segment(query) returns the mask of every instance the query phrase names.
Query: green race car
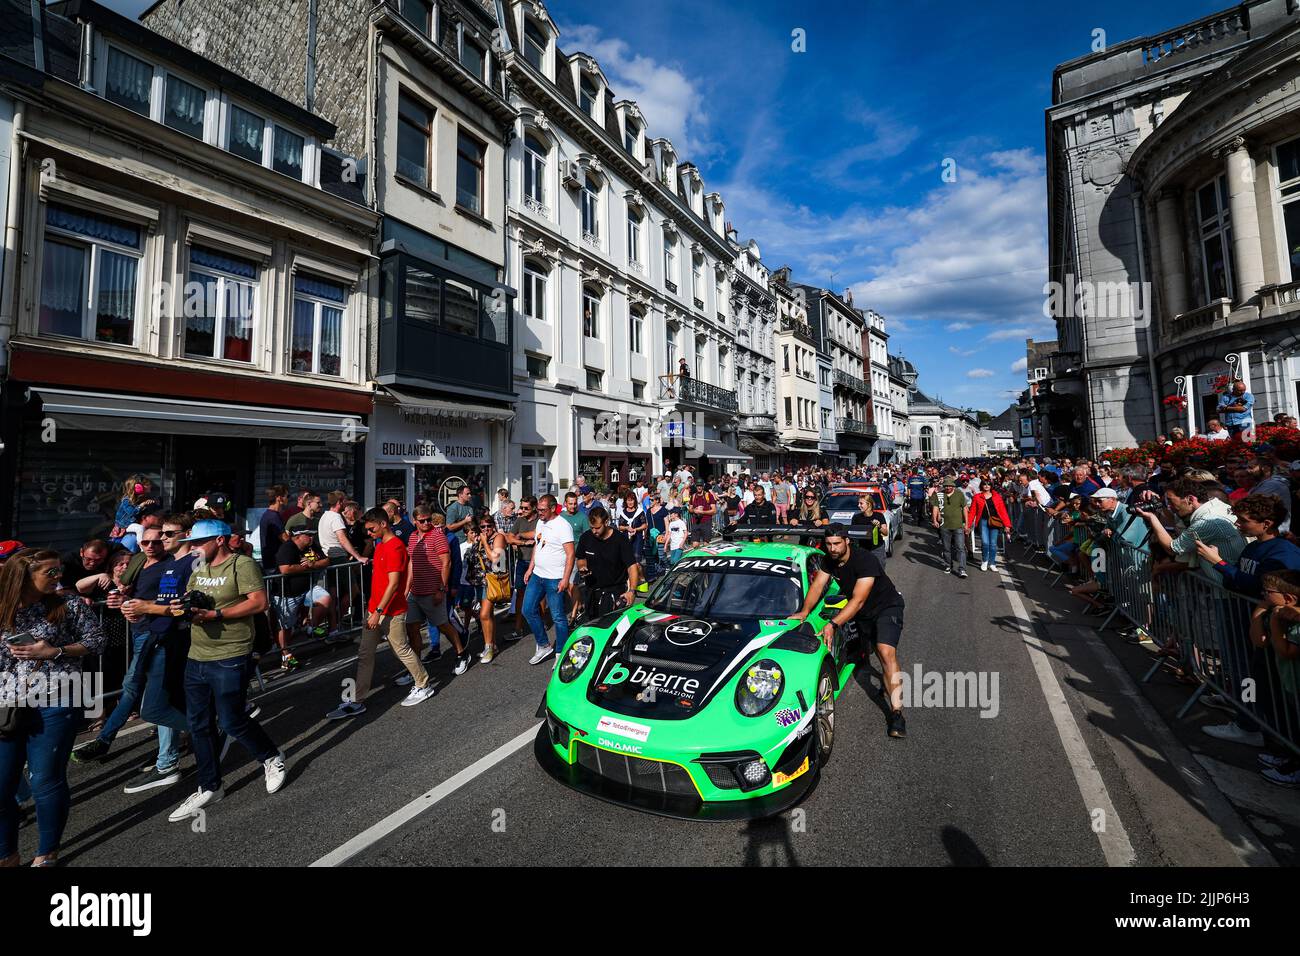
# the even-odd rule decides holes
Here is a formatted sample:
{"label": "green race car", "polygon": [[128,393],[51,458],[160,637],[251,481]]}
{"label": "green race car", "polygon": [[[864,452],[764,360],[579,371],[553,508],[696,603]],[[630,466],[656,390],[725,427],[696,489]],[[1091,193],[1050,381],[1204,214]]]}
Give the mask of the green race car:
{"label": "green race car", "polygon": [[840,631],[828,650],[818,633],[844,601],[833,587],[806,622],[793,620],[824,555],[819,551],[792,543],[721,543],[689,552],[632,607],[616,611],[576,629],[562,650],[538,714],[546,718],[535,747],[540,762],[557,780],[598,797],[656,813],[689,818],[730,819],[768,816],[787,809],[811,790],[833,747],[835,702],[854,669]]}

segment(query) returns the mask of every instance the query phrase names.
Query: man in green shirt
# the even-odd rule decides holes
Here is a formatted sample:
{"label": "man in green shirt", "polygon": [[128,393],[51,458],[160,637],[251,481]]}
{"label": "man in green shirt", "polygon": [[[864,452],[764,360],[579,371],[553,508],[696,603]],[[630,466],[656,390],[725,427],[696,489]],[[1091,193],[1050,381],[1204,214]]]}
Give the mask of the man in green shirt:
{"label": "man in green shirt", "polygon": [[942,490],[931,494],[928,503],[931,511],[933,524],[940,533],[945,565],[945,573],[954,573],[959,578],[966,578],[966,533],[968,507],[965,495],[957,490],[955,480],[947,477],[943,482]]}
{"label": "man in green shirt", "polygon": [[[573,529],[575,543],[580,540],[583,534],[591,529],[588,515],[578,507],[578,496],[576,491],[569,491],[565,496],[565,506],[561,515]],[[577,599],[573,601],[573,608],[570,615],[571,621],[577,621],[586,603],[587,597],[586,589],[581,582],[576,562],[571,582],[576,590]]]}
{"label": "man in green shirt", "polygon": [[173,614],[190,618],[191,638],[184,680],[187,713],[198,774],[198,789],[168,817],[173,822],[185,821],[224,796],[220,772],[220,755],[226,736],[238,741],[263,767],[267,792],[274,793],[282,787],[286,776],[285,757],[246,709],[246,695],[252,660],[255,615],[267,612],[267,597],[258,561],[229,549],[230,525],[206,518],[195,523],[185,541],[199,557],[189,580],[190,594],[172,603]]}

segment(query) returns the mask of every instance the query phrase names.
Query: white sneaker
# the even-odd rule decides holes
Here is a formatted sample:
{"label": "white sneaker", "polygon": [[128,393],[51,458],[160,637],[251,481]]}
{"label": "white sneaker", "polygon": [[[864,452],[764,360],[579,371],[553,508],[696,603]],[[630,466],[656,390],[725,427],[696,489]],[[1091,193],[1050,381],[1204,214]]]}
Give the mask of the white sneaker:
{"label": "white sneaker", "polygon": [[997,572],[998,568],[995,562],[990,562],[989,565],[988,570],[995,572]]}
{"label": "white sneaker", "polygon": [[285,756],[282,752],[264,762],[264,771],[267,794],[275,794],[283,785],[287,775]]}
{"label": "white sneaker", "polygon": [[457,658],[457,662],[453,669],[453,674],[459,676],[466,673],[470,666],[470,653],[467,651]]}
{"label": "white sneaker", "polygon": [[981,563],[981,571],[989,571],[989,566],[986,561]]}
{"label": "white sneaker", "polygon": [[200,787],[169,815],[169,822],[181,822],[191,818],[201,809],[213,803],[220,801],[224,796],[224,789],[206,790]]}
{"label": "white sneaker", "polygon": [[428,699],[436,694],[436,689],[430,681],[425,687],[413,687],[405,699],[401,702],[401,706],[406,707],[414,706]]}
{"label": "white sneaker", "polygon": [[1201,728],[1204,733],[1215,738],[1254,747],[1260,748],[1264,747],[1264,738],[1260,731],[1248,732],[1243,729],[1234,721],[1221,725],[1205,726]]}
{"label": "white sneaker", "polygon": [[395,686],[408,686],[414,684],[414,679],[409,672],[404,672],[395,679],[394,682]]}
{"label": "white sneaker", "polygon": [[535,665],[541,662],[554,653],[554,649],[552,645],[548,644],[539,646],[529,661],[530,665]]}
{"label": "white sneaker", "polygon": [[490,663],[494,658],[496,654],[496,650],[494,646],[488,646],[479,654],[479,662],[482,664]]}

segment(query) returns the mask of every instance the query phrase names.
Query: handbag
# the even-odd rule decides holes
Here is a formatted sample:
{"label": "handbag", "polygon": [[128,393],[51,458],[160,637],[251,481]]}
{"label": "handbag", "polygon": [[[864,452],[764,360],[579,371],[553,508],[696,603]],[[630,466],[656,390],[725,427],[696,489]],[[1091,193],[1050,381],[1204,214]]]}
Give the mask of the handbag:
{"label": "handbag", "polygon": [[477,557],[485,578],[485,588],[484,599],[495,604],[509,602],[512,595],[512,587],[508,573],[489,571],[480,552]]}
{"label": "handbag", "polygon": [[990,498],[986,503],[987,515],[990,527],[996,530],[1006,530],[1006,524],[1000,517],[994,509],[992,504],[994,499]]}

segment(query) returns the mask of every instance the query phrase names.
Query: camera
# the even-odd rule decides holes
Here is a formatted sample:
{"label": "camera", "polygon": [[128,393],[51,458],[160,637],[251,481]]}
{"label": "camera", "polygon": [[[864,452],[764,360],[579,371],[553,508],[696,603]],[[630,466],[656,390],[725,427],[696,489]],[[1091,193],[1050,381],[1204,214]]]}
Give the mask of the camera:
{"label": "camera", "polygon": [[195,610],[215,610],[215,603],[212,597],[204,592],[196,590],[190,590],[179,599],[182,606],[178,609],[174,609],[173,614],[178,617],[187,617]]}

